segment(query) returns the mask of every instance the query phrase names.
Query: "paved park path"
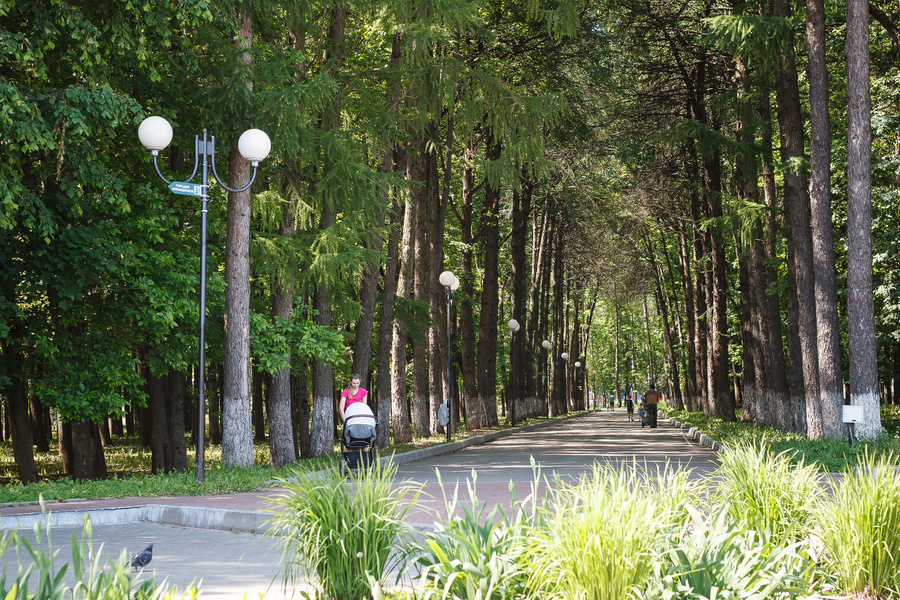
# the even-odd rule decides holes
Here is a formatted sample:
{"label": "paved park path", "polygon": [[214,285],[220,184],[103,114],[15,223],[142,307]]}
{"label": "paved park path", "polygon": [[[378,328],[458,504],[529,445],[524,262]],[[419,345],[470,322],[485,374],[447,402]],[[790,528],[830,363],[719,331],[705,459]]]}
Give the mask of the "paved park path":
{"label": "paved park path", "polygon": [[[104,544],[104,553],[116,557],[123,551],[133,554],[153,542],[155,556],[147,571],[183,589],[192,582],[202,580],[203,600],[257,599],[262,592],[268,600],[291,597],[281,590],[277,569],[279,554],[272,540],[253,532],[267,515],[263,512],[278,489],[264,492],[199,497],[133,498],[59,503],[47,505],[56,518],[78,524],[87,511],[92,515],[94,547]],[[533,477],[531,458],[540,465],[544,476],[555,474],[565,479],[576,479],[589,472],[595,461],[617,464],[636,460],[649,466],[679,465],[691,469],[694,477],[706,478],[717,465],[715,454],[687,439],[683,430],[669,427],[662,419],[658,429],[641,428],[639,421],[629,422],[623,408],[612,412],[600,411],[550,423],[543,428],[517,432],[492,442],[398,466],[398,479],[421,485],[423,491],[407,522],[413,527],[430,528],[443,512],[444,499],[434,470],[439,470],[446,490],[459,483],[461,498],[466,498],[466,481],[476,469],[478,499],[489,506],[509,503],[511,481],[520,500],[530,494]],[[35,506],[0,507],[0,529],[9,529],[17,524],[28,530],[37,510]],[[54,547],[60,549],[58,565],[69,558],[71,531],[81,529],[60,525],[54,529]],[[15,567],[13,551],[2,560],[10,574]]]}

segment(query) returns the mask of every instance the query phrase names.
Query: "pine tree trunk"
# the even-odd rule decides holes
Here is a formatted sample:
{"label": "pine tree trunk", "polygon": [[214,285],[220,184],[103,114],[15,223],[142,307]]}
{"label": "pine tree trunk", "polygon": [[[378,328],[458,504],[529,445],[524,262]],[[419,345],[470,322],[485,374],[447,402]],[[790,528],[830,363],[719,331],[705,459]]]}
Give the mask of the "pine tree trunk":
{"label": "pine tree trunk", "polygon": [[863,422],[856,425],[856,434],[863,439],[873,439],[881,434],[880,403],[878,389],[877,349],[874,316],[871,197],[871,102],[869,72],[869,50],[868,3],[864,0],[847,0],[847,27],[845,53],[847,57],[848,126],[847,163],[848,197],[847,201],[848,221],[848,273],[847,277],[850,365],[850,404],[864,407]]}
{"label": "pine tree trunk", "polygon": [[[485,195],[482,215],[483,261],[483,271],[484,275],[480,300],[480,318],[477,351],[478,379],[478,396],[489,426],[499,426],[497,410],[497,362],[499,303],[499,257],[500,235],[499,223],[500,199],[500,189],[487,181],[485,185]],[[486,160],[499,160],[501,153],[501,145],[489,136],[486,154]]]}
{"label": "pine tree trunk", "polygon": [[[251,206],[251,192],[228,193],[225,264],[225,311],[222,455],[224,464],[235,466],[250,466],[254,463],[251,425],[251,379],[250,370],[249,319],[250,313],[249,248]],[[249,70],[252,29],[249,11],[240,10],[240,33],[235,39],[235,45],[244,50],[239,56],[240,68]],[[240,189],[250,181],[251,167],[234,147],[229,156],[230,187]],[[245,76],[245,85],[252,90],[252,81]]]}
{"label": "pine tree trunk", "polygon": [[[761,317],[764,321],[765,336],[762,352],[765,359],[766,384],[765,393],[767,399],[765,403],[769,408],[764,422],[783,431],[792,431],[793,415],[793,402],[788,384],[785,366],[780,294],[765,293],[765,311]],[[766,279],[765,290],[772,290],[778,280],[779,274],[773,260],[776,256],[776,247],[778,235],[776,221],[773,211],[778,202],[773,156],[772,150],[764,150],[762,172],[764,200],[767,210],[764,222],[763,241]],[[772,123],[769,94],[766,89],[761,96],[757,107],[762,125],[761,130],[761,142],[764,149],[772,149]]]}
{"label": "pine tree trunk", "polygon": [[[426,282],[432,325],[428,330],[429,421],[431,435],[444,434],[444,429],[438,422],[438,411],[444,397],[444,385],[446,377],[445,357],[446,349],[446,305],[444,288],[439,284],[439,275],[443,271],[444,233],[447,205],[443,202],[439,184],[443,181],[438,164],[438,153],[433,148],[429,154],[429,171],[428,184],[431,210],[429,212],[428,229],[429,251],[429,276]],[[439,134],[437,122],[432,121],[430,128],[430,137],[436,142]]]}
{"label": "pine tree trunk", "polygon": [[678,231],[679,251],[679,262],[681,270],[682,290],[685,303],[685,328],[687,357],[686,390],[685,407],[687,411],[692,412],[697,410],[698,383],[697,378],[697,346],[695,342],[697,335],[697,328],[693,281],[686,234],[683,228]]}
{"label": "pine tree trunk", "polygon": [[520,324],[520,330],[515,335],[515,343],[511,350],[511,364],[510,381],[515,376],[515,382],[511,388],[514,392],[511,402],[512,411],[517,421],[527,417],[526,404],[526,388],[534,386],[529,380],[529,370],[525,365],[529,360],[526,353],[526,345],[528,341],[526,315],[528,300],[527,292],[529,272],[526,250],[533,184],[530,180],[524,180],[521,192],[513,190],[512,227],[510,239],[511,284],[511,316]]}
{"label": "pine tree trunk", "polygon": [[[413,132],[411,141],[416,150],[409,158],[408,181],[413,187],[413,197],[416,204],[416,218],[415,225],[413,298],[424,305],[429,305],[431,281],[429,233],[430,205],[430,154],[426,149],[425,141],[418,132]],[[424,321],[416,325],[418,335],[413,336],[412,344],[413,368],[413,385],[412,402],[414,435],[426,438],[430,433],[429,387],[427,358],[428,354],[428,325]]]}
{"label": "pine tree trunk", "polygon": [[831,199],[831,147],[828,82],[825,45],[826,41],[824,0],[806,0],[806,34],[809,51],[808,73],[809,77],[810,128],[811,132],[810,155],[811,174],[810,185],[812,244],[818,351],[818,377],[823,433],[825,437],[841,437],[844,429],[842,422],[843,379],[840,355],[840,333],[838,320],[833,241]]}
{"label": "pine tree trunk", "polygon": [[[334,453],[334,420],[335,416],[334,389],[334,380],[331,364],[314,358],[312,365],[312,416],[310,432],[310,458]],[[327,297],[328,293],[323,284],[318,284],[316,288],[313,301],[313,306],[316,312],[314,323],[324,327],[332,327],[332,314],[331,305]],[[320,229],[325,230],[333,224],[333,214],[328,206],[323,208]]]}
{"label": "pine tree trunk", "polygon": [[[392,343],[392,430],[395,443],[403,443],[411,441],[412,437],[407,401],[406,367],[407,363],[407,330],[406,321],[395,316]],[[400,268],[397,289],[397,298],[409,298],[412,290],[416,211],[415,200],[411,196],[407,198],[405,209],[400,254]]]}
{"label": "pine tree trunk", "polygon": [[390,426],[393,420],[392,408],[391,357],[394,317],[394,301],[397,290],[397,268],[402,215],[399,204],[394,200],[388,239],[387,258],[384,269],[381,316],[379,326],[378,383],[377,415],[378,419],[376,444],[380,449],[390,444]]}
{"label": "pine tree trunk", "polygon": [[[286,366],[273,375],[269,375],[268,390],[268,405],[270,466],[277,468],[293,462],[298,454],[294,445],[292,411],[290,355]],[[276,287],[273,300],[273,318],[290,321],[294,302],[294,293],[290,286],[280,283]],[[281,232],[282,237],[293,238],[296,232],[292,215],[285,214]]]}
{"label": "pine tree trunk", "polygon": [[[384,269],[381,312],[379,326],[378,376],[376,413],[378,418],[376,444],[380,449],[390,444],[391,405],[391,343],[394,315],[394,304],[397,285],[397,267],[399,248],[401,210],[389,187],[385,186],[382,198],[386,206],[391,200],[392,209]],[[395,154],[393,140],[388,140],[385,145],[384,152],[379,163],[379,172],[386,174],[394,171]],[[387,108],[388,112],[396,112],[403,91],[399,81],[394,81],[388,88]],[[395,33],[392,40],[391,63],[399,67],[401,58],[401,39],[399,33]]]}
{"label": "pine tree trunk", "polygon": [[474,318],[472,302],[475,292],[474,281],[475,277],[474,266],[474,258],[475,242],[473,233],[474,189],[473,171],[471,166],[475,149],[471,141],[464,154],[463,185],[463,200],[460,212],[461,250],[461,270],[460,277],[462,294],[457,294],[456,301],[458,306],[460,343],[461,351],[463,388],[465,400],[465,423],[468,430],[480,429],[487,425],[487,417],[478,395],[478,376]]}
{"label": "pine tree trunk", "polygon": [[[792,257],[797,294],[799,320],[797,330],[799,336],[801,356],[801,364],[791,363],[791,370],[801,369],[803,378],[803,391],[806,407],[806,434],[813,439],[821,438],[824,434],[818,387],[818,358],[815,293],[809,199],[806,174],[800,169],[785,173],[784,197],[786,229],[789,253]],[[793,45],[792,40],[783,47],[780,59],[780,66],[775,73],[777,107],[782,161],[802,160],[805,155],[801,106]],[[774,0],[775,17],[790,17],[790,8],[784,0]]]}

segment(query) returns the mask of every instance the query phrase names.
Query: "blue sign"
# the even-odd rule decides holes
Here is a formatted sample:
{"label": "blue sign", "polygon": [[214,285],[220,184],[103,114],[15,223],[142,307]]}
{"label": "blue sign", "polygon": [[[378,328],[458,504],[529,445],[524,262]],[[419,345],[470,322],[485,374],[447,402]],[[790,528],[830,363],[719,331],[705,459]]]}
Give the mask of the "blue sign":
{"label": "blue sign", "polygon": [[168,187],[171,191],[177,194],[193,196],[202,196],[202,185],[179,182],[171,182]]}

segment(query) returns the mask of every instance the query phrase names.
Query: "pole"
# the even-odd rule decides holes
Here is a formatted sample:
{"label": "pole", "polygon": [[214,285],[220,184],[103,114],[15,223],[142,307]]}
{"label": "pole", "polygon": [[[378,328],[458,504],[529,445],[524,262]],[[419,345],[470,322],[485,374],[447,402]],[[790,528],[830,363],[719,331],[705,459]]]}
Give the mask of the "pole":
{"label": "pole", "polygon": [[514,342],[516,330],[511,330],[510,357],[510,392],[508,402],[508,410],[510,423],[513,427],[515,424],[515,349]]}
{"label": "pole", "polygon": [[453,391],[452,387],[451,364],[450,360],[451,346],[451,319],[452,297],[453,292],[450,286],[446,286],[447,310],[447,337],[446,362],[447,390],[448,390],[447,401],[448,420],[446,428],[446,438],[448,442],[451,440],[451,432],[453,421],[452,404],[452,395]]}
{"label": "pole", "polygon": [[[208,177],[209,164],[206,150],[207,136],[207,130],[203,130],[201,197],[201,246],[200,281],[199,338],[199,362],[200,368],[196,434],[196,478],[199,483],[203,483],[205,474],[205,420],[206,413],[205,390],[205,332],[206,310],[207,256],[207,225],[209,192]],[[195,145],[198,143],[195,137]]]}

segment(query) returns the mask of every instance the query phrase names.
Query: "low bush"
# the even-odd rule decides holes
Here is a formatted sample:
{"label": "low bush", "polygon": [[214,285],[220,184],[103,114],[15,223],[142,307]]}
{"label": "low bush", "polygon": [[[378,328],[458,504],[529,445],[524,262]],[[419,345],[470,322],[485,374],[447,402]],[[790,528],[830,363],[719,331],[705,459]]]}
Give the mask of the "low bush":
{"label": "low bush", "polygon": [[817,591],[823,578],[817,569],[815,557],[810,555],[808,544],[801,542],[786,543],[783,537],[771,534],[766,530],[747,530],[729,521],[730,510],[724,505],[714,515],[711,522],[707,523],[703,514],[691,507],[687,509],[691,518],[674,545],[663,553],[646,588],[636,595],[647,600],[684,600],[707,599],[740,600],[786,600],[796,598],[811,599],[821,597]]}
{"label": "low bush", "polygon": [[[85,520],[80,541],[72,534],[71,545],[72,563],[57,564],[57,552],[53,548],[49,519],[45,525],[35,525],[35,546],[16,532],[6,533],[0,539],[0,563],[11,547],[15,548],[18,568],[14,577],[9,579],[5,570],[0,574],[0,598],[7,600],[173,600],[177,598],[195,599],[200,591],[192,586],[180,594],[176,588],[157,585],[152,576],[140,582],[136,581],[131,570],[130,559],[124,552],[115,560],[110,559],[108,564],[101,564],[102,545],[95,551],[92,543],[90,522]],[[67,585],[62,578],[70,568],[76,582],[74,586]]]}
{"label": "low bush", "polygon": [[301,474],[293,481],[283,480],[284,492],[272,501],[269,535],[276,537],[282,549],[282,572],[286,590],[305,576],[314,575],[326,597],[347,600],[363,599],[378,594],[388,570],[394,542],[404,531],[404,519],[419,492],[406,485],[394,485],[395,466],[391,463],[381,466],[376,462],[372,467],[352,473],[349,482],[337,469],[320,474]]}
{"label": "low bush", "polygon": [[850,593],[859,593],[866,590],[879,596],[900,596],[900,501],[900,472],[891,466],[896,462],[893,457],[876,458],[871,455],[860,460],[856,475],[848,475],[832,496],[820,504],[818,509],[819,535],[824,545],[825,557],[841,588]]}

